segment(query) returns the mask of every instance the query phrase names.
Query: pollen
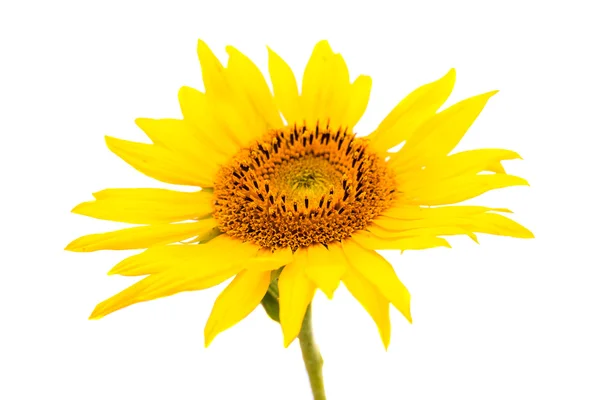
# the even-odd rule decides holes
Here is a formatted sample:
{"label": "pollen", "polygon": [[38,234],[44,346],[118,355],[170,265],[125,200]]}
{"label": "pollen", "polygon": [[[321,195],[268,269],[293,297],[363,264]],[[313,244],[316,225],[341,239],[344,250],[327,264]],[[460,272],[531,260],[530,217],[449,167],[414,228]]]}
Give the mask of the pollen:
{"label": "pollen", "polygon": [[363,229],[384,210],[390,206],[395,194],[395,182],[382,157],[369,149],[367,139],[359,138],[342,128],[335,130],[317,124],[314,128],[295,126],[270,131],[261,140],[237,153],[228,164],[221,167],[214,185],[214,216],[221,231],[229,235],[271,250],[289,247],[293,250],[319,243],[324,245],[350,237],[354,231]]}

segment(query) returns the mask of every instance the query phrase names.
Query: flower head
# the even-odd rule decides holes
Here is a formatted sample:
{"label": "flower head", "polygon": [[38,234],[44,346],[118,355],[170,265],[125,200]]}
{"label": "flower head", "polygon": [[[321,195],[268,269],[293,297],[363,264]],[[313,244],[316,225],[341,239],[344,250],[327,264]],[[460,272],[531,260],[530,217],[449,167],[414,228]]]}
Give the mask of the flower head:
{"label": "flower head", "polygon": [[[331,298],[341,281],[374,319],[386,347],[390,337],[389,303],[410,320],[410,295],[389,263],[375,251],[421,249],[450,245],[442,236],[465,234],[476,240],[476,232],[525,238],[533,236],[527,229],[499,213],[510,211],[476,206],[450,206],[494,189],[527,184],[522,178],[507,174],[500,162],[520,157],[510,150],[482,149],[451,153],[495,91],[472,97],[438,112],[452,90],[455,79],[454,69],[438,80],[418,88],[399,103],[368,137],[356,137],[354,127],[367,107],[372,79],[362,75],[351,83],[345,61],[322,40],[316,46],[304,72],[300,94],[292,69],[277,55],[269,49],[269,68],[273,94],[259,69],[238,50],[228,46],[229,61],[225,68],[201,40],[197,48],[206,92],[183,87],[178,94],[184,119],[138,119],[136,123],[152,141],[151,145],[106,137],[108,148],[139,171],[162,182],[197,187],[200,191],[184,192],[162,189],[107,189],[94,194],[95,200],[78,205],[73,212],[97,218],[142,225],[79,238],[68,245],[68,250],[85,252],[110,249],[147,249],[118,263],[110,273],[145,278],[97,306],[90,318],[99,318],[127,306],[185,291],[206,289],[233,278],[216,300],[204,332],[207,346],[216,335],[246,317],[262,301],[275,275],[285,346],[297,337],[306,310],[317,288]],[[402,143],[400,151],[388,152]]]}

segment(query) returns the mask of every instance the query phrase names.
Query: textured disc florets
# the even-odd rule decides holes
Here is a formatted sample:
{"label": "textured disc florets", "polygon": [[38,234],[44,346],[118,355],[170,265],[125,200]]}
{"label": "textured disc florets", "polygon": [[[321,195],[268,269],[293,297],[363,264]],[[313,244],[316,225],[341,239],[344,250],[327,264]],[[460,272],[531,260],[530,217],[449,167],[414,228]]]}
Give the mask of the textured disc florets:
{"label": "textured disc florets", "polygon": [[294,126],[271,131],[260,141],[236,154],[228,164],[223,166],[219,172],[214,186],[214,218],[218,221],[220,230],[229,235],[271,249],[289,247],[293,250],[318,243],[326,244],[350,237],[353,232],[364,228],[391,204],[394,194],[395,183],[382,158],[368,149],[368,141],[341,129],[333,131],[326,127],[307,128]]}

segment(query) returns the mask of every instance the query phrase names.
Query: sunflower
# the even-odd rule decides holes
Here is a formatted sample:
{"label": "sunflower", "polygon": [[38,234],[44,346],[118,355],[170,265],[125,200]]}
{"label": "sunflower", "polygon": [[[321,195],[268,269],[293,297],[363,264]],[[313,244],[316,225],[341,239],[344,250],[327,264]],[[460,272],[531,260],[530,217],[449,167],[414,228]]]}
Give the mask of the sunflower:
{"label": "sunflower", "polygon": [[139,119],[135,121],[153,143],[138,143],[106,136],[107,147],[139,172],[166,183],[200,188],[185,192],[154,188],[106,189],[94,194],[95,200],[77,205],[72,212],[96,218],[141,225],[111,232],[84,236],[67,245],[67,250],[82,252],[105,250],[145,249],[117,264],[109,274],[146,277],[98,305],[89,318],[96,319],[133,304],[183,292],[209,288],[233,278],[217,298],[205,328],[205,345],[253,311],[274,286],[285,347],[298,336],[306,313],[317,288],[331,298],[341,282],[374,319],[385,347],[390,341],[389,303],[411,321],[409,292],[377,250],[407,250],[449,246],[445,235],[466,235],[477,241],[476,232],[530,239],[531,232],[503,215],[509,210],[474,206],[450,206],[494,189],[527,184],[526,180],[506,173],[501,161],[520,158],[516,152],[499,149],[481,149],[451,153],[495,91],[477,95],[437,112],[454,89],[455,71],[419,88],[402,100],[369,136],[357,137],[354,128],[368,105],[372,79],[362,74],[351,83],[345,60],[324,41],[317,43],[304,71],[300,92],[293,72],[283,59],[270,49],[268,67],[273,91],[253,62],[233,47],[227,47],[228,61],[225,68],[204,42],[198,41],[198,51],[205,91],[184,87],[178,92],[183,119]]}

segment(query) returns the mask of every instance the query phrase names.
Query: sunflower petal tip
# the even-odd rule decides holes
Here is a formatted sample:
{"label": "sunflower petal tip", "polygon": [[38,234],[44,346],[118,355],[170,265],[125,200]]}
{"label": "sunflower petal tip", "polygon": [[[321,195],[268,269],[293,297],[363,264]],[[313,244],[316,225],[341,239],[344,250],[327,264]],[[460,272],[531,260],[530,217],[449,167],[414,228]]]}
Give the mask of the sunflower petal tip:
{"label": "sunflower petal tip", "polygon": [[105,143],[110,150],[112,151],[112,150],[115,146],[118,143],[119,139],[108,135],[104,135]]}
{"label": "sunflower petal tip", "polygon": [[225,48],[226,52],[230,57],[234,54],[238,53],[238,50],[234,47],[231,45],[226,45]]}
{"label": "sunflower petal tip", "polygon": [[72,208],[70,212],[76,214],[81,214],[81,210],[84,206],[82,205],[86,203],[81,203]]}
{"label": "sunflower petal tip", "polygon": [[323,39],[319,41],[318,41],[314,48],[316,49],[314,50],[321,49],[326,53],[330,55],[334,54],[333,53],[333,51],[330,44],[329,44],[328,40],[324,39]]}
{"label": "sunflower petal tip", "polygon": [[201,48],[205,48],[208,47],[206,43],[202,39],[198,39],[197,42],[197,49],[200,50]]}
{"label": "sunflower petal tip", "polygon": [[194,90],[194,89],[188,86],[183,86],[179,88],[178,93],[178,99],[181,101],[182,98],[187,96],[190,92]]}
{"label": "sunflower petal tip", "polygon": [[292,342],[293,342],[296,337],[285,337],[284,335],[284,340],[283,342],[284,348],[288,348]]}
{"label": "sunflower petal tip", "polygon": [[78,252],[83,252],[85,251],[83,247],[80,245],[79,240],[80,239],[76,239],[69,243],[69,244],[63,249],[67,251]]}
{"label": "sunflower petal tip", "polygon": [[104,317],[105,315],[100,312],[98,306],[92,311],[92,312],[88,318],[88,320],[98,320]]}
{"label": "sunflower petal tip", "polygon": [[206,61],[210,60],[210,58],[214,57],[212,52],[210,48],[207,43],[200,39],[198,39],[197,46],[197,53],[201,64]]}
{"label": "sunflower petal tip", "polygon": [[207,334],[205,331],[204,340],[204,347],[207,348],[209,347],[212,342],[214,338],[214,335],[210,334]]}
{"label": "sunflower petal tip", "polygon": [[456,78],[456,69],[452,67],[452,69],[451,67],[447,73],[446,73],[445,77],[450,78],[452,78],[454,81]]}
{"label": "sunflower petal tip", "polygon": [[149,118],[140,118],[142,117],[134,119],[134,122],[139,128],[143,130],[145,126],[153,120]]}

